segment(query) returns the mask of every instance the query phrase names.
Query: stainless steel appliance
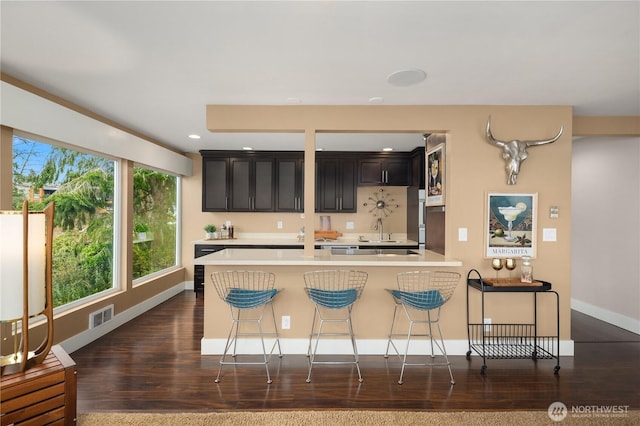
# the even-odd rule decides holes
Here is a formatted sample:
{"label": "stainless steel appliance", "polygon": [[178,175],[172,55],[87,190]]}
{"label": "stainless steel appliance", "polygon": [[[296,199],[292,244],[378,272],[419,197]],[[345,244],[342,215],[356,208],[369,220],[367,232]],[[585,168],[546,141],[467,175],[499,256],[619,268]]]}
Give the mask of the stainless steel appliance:
{"label": "stainless steel appliance", "polygon": [[419,245],[419,249],[425,249],[426,233],[425,221],[426,217],[425,205],[426,199],[426,193],[424,189],[419,189],[416,187],[407,187],[407,238],[411,240],[418,241]]}

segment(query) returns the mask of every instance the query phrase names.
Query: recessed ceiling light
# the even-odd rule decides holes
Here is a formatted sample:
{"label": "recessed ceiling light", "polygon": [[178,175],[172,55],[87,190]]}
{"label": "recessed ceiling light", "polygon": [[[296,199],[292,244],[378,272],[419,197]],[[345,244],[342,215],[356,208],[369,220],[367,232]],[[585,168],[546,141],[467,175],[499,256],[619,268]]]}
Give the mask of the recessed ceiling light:
{"label": "recessed ceiling light", "polygon": [[408,86],[418,84],[426,79],[426,72],[420,69],[407,69],[405,70],[400,70],[390,74],[387,78],[388,83],[395,86]]}
{"label": "recessed ceiling light", "polygon": [[197,134],[191,134],[187,136],[191,139],[196,139],[194,140],[201,139],[201,136]]}
{"label": "recessed ceiling light", "polygon": [[243,149],[241,150],[246,150],[246,151],[250,150],[254,150],[252,149],[254,148],[246,146],[241,148]]}
{"label": "recessed ceiling light", "polygon": [[316,148],[316,151],[323,151],[323,148],[319,147],[320,148]]}
{"label": "recessed ceiling light", "polygon": [[369,99],[369,103],[374,104],[381,104],[384,102],[384,98],[380,97],[372,97]]}
{"label": "recessed ceiling light", "polygon": [[393,151],[393,148],[389,147],[385,147],[384,149],[383,147],[383,151],[387,152],[389,151]]}

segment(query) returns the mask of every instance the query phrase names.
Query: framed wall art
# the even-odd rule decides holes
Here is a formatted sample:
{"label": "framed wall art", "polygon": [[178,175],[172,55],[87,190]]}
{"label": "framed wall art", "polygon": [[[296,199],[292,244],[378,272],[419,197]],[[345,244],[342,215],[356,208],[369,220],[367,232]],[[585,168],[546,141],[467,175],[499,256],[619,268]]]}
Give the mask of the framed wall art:
{"label": "framed wall art", "polygon": [[485,258],[515,258],[526,256],[535,257],[536,249],[537,203],[537,194],[488,193],[486,203],[485,236]]}
{"label": "framed wall art", "polygon": [[427,180],[427,195],[426,206],[437,206],[444,205],[445,201],[445,184],[444,180],[445,172],[445,163],[444,144],[440,144],[426,152],[427,160],[427,172],[426,176]]}

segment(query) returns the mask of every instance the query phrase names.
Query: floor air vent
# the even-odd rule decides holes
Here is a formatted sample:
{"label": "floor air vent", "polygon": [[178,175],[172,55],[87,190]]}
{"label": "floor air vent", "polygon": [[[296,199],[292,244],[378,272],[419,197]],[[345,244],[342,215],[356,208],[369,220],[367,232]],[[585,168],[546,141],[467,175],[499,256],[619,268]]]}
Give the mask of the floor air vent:
{"label": "floor air vent", "polygon": [[89,329],[94,328],[99,326],[112,319],[113,317],[113,312],[114,306],[110,305],[101,310],[91,313],[89,317]]}

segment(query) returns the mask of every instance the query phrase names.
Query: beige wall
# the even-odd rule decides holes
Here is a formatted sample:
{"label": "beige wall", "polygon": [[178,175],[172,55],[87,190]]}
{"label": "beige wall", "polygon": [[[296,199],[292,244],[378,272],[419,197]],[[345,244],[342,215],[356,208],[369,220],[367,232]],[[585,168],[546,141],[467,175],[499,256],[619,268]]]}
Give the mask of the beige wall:
{"label": "beige wall", "polygon": [[[462,275],[474,267],[486,276],[495,273],[483,255],[485,203],[486,192],[538,193],[537,255],[533,262],[535,276],[551,282],[560,295],[561,309],[561,340],[570,339],[571,253],[571,153],[572,109],[567,107],[491,106],[446,107],[425,106],[391,107],[290,107],[208,106],[208,124],[211,131],[270,131],[305,130],[322,131],[439,132],[447,134],[446,155],[446,255],[463,261]],[[499,139],[544,139],[554,136],[560,127],[564,125],[564,135],[554,144],[530,148],[528,159],[524,162],[516,186],[507,185],[501,150],[486,143],[484,132],[488,115],[491,115],[493,135]],[[192,255],[193,245],[188,241],[201,238],[202,228],[214,215],[199,212],[201,201],[201,179],[199,165],[194,164],[194,176],[183,181],[185,209],[183,253],[185,261]],[[492,315],[494,320],[512,321],[511,313],[528,312],[532,299],[497,294]],[[447,309],[453,312],[448,339],[466,339],[466,330],[464,286],[460,286]],[[267,225],[263,232],[273,232],[278,215],[260,214],[245,218],[231,218],[241,228],[253,222]],[[311,315],[308,304],[293,303],[290,308],[291,321]],[[556,228],[557,242],[542,242],[542,228]],[[227,326],[226,322],[206,332],[205,338],[223,337]],[[468,242],[457,241],[458,228],[468,228]],[[211,309],[206,309],[205,324],[217,324],[219,319],[214,318]],[[551,205],[559,207],[560,215],[557,219],[548,218]],[[542,312],[548,313],[550,307],[542,305]],[[297,231],[298,221],[291,232]],[[251,229],[262,229],[257,225]]]}

